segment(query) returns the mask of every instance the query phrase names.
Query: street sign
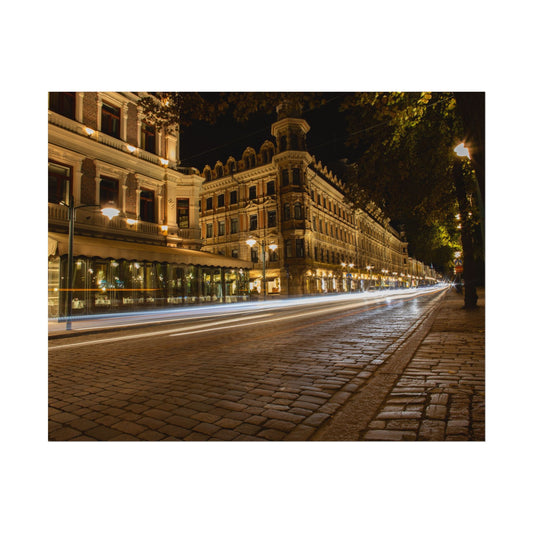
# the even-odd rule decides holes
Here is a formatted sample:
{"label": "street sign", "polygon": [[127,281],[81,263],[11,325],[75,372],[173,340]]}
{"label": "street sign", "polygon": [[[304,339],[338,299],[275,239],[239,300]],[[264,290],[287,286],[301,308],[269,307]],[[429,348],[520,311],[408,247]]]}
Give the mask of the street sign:
{"label": "street sign", "polygon": [[463,263],[462,259],[460,259],[456,258],[455,260],[454,258],[454,264],[455,266],[462,265]]}
{"label": "street sign", "polygon": [[459,265],[455,267],[455,273],[458,274],[463,272],[463,266],[461,265]]}

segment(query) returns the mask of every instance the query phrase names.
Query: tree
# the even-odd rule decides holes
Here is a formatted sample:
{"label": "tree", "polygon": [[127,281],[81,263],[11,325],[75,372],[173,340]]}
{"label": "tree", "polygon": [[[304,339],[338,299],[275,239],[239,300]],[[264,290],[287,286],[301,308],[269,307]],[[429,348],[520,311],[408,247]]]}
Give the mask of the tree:
{"label": "tree", "polygon": [[[475,257],[474,236],[482,221],[480,203],[472,201],[476,182],[473,168],[459,161],[452,149],[470,132],[477,139],[478,166],[483,173],[482,164],[484,120],[478,101],[483,97],[477,93],[460,94],[423,92],[419,93],[359,93],[345,99],[342,107],[349,117],[349,144],[360,153],[355,172],[347,175],[354,205],[371,200],[393,219],[422,228],[448,228],[454,214],[460,213],[461,239],[464,254],[465,308],[474,308],[476,304],[474,265]],[[416,240],[411,232],[408,239],[416,246]],[[477,103],[477,109],[473,110],[472,101]]]}

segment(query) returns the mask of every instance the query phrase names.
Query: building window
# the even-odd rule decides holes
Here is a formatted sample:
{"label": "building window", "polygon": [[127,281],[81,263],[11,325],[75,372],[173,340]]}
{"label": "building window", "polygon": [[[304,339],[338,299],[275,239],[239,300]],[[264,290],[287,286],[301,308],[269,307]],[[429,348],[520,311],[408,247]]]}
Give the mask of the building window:
{"label": "building window", "polygon": [[101,116],[101,131],[107,134],[116,138],[120,138],[120,125],[121,115],[120,108],[111,105],[106,103],[102,103]]}
{"label": "building window", "polygon": [[252,186],[250,187],[249,188],[249,199],[252,200],[257,198],[257,191],[256,186]]}
{"label": "building window", "polygon": [[305,255],[304,239],[296,239],[295,243],[296,247],[296,257],[303,258]]}
{"label": "building window", "polygon": [[238,220],[237,218],[233,218],[232,220],[231,218],[231,227],[230,225],[231,230],[231,234],[234,234],[238,232]]}
{"label": "building window", "polygon": [[258,250],[254,248],[251,248],[251,261],[255,263],[256,262],[258,262]]}
{"label": "building window", "polygon": [[210,197],[206,198],[206,211],[208,211],[213,209],[213,197]]}
{"label": "building window", "polygon": [[256,161],[255,154],[251,154],[245,157],[245,163],[246,169],[250,169],[256,166]]}
{"label": "building window", "polygon": [[297,134],[293,133],[291,133],[290,136],[290,146],[291,150],[296,150],[300,148],[299,136]]}
{"label": "building window", "polygon": [[177,199],[177,222],[178,228],[189,228],[189,199]]}
{"label": "building window", "polygon": [[267,224],[269,228],[274,227],[275,227],[277,223],[276,218],[276,211],[274,210],[272,211],[268,211],[267,216]]}
{"label": "building window", "polygon": [[313,230],[316,231],[317,231],[317,220],[315,215],[313,218]]}
{"label": "building window", "polygon": [[292,173],[293,184],[299,186],[301,183],[301,177],[300,168],[293,168]]}
{"label": "building window", "polygon": [[284,206],[284,220],[290,220],[291,216],[290,209],[290,205],[289,203],[285,203]]}
{"label": "building window", "polygon": [[141,220],[149,222],[155,222],[155,198],[154,191],[146,189],[141,189],[140,200],[140,214]]}
{"label": "building window", "polygon": [[238,258],[239,256],[238,249],[232,249],[231,253],[231,257],[234,258]]}
{"label": "building window", "polygon": [[266,164],[271,162],[273,156],[273,152],[272,148],[268,148],[264,150],[263,149],[262,156],[263,164]]}
{"label": "building window", "polygon": [[237,204],[237,192],[238,191],[234,190],[230,192],[230,205]]}
{"label": "building window", "polygon": [[270,196],[275,195],[275,182],[273,181],[269,181],[267,184],[267,195]]}
{"label": "building window", "polygon": [[216,167],[216,174],[217,178],[221,178],[223,175],[223,169],[222,165],[220,165]]}
{"label": "building window", "polygon": [[287,150],[287,138],[285,135],[280,137],[280,152]]}
{"label": "building window", "polygon": [[230,160],[228,163],[228,169],[230,173],[234,173],[236,170],[235,162],[234,160]]}
{"label": "building window", "polygon": [[76,92],[49,92],[49,109],[57,113],[67,117],[75,121],[75,108]]}
{"label": "building window", "polygon": [[288,169],[283,169],[282,172],[282,186],[284,186],[284,187],[289,185],[289,173]]}
{"label": "building window", "polygon": [[63,201],[68,203],[70,195],[72,191],[72,168],[67,166],[61,165],[52,162],[48,162],[48,202],[58,204]]}
{"label": "building window", "polygon": [[225,221],[218,221],[218,236],[222,236],[225,235]]}
{"label": "building window", "polygon": [[298,202],[294,204],[294,218],[297,220],[302,220],[303,218],[303,211],[301,203]]}
{"label": "building window", "polygon": [[206,238],[212,238],[213,236],[213,225],[212,223],[208,223],[207,225],[206,223]]}
{"label": "building window", "polygon": [[106,177],[102,177],[100,183],[100,205],[104,206],[110,203],[114,203],[118,207],[119,187],[119,181],[116,179]]}
{"label": "building window", "polygon": [[279,259],[278,255],[277,250],[270,250],[269,253],[269,260],[273,262],[276,261],[280,260]]}
{"label": "building window", "polygon": [[317,260],[318,262],[319,257],[319,253],[318,248],[316,245],[314,248],[314,256],[315,260]]}
{"label": "building window", "polygon": [[156,153],[156,142],[155,127],[143,121],[141,127],[141,147],[142,149],[151,153]]}
{"label": "building window", "polygon": [[217,198],[217,207],[222,207],[224,206],[225,196],[224,194],[219,194]]}
{"label": "building window", "polygon": [[250,215],[250,223],[249,227],[250,231],[258,230],[257,229],[258,223],[258,219],[257,215]]}
{"label": "building window", "polygon": [[292,243],[290,240],[286,240],[285,243],[285,257],[287,258],[291,258],[292,256]]}

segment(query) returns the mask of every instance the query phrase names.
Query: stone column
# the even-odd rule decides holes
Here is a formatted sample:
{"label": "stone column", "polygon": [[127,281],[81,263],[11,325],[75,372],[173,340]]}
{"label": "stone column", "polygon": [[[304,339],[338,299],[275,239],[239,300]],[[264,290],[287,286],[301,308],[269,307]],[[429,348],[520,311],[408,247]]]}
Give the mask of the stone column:
{"label": "stone column", "polygon": [[138,188],[136,190],[136,218],[139,219],[140,215],[140,202],[141,190],[142,189]]}
{"label": "stone column", "polygon": [[101,178],[98,176],[94,178],[95,180],[95,204],[99,205],[100,203],[100,186]]}

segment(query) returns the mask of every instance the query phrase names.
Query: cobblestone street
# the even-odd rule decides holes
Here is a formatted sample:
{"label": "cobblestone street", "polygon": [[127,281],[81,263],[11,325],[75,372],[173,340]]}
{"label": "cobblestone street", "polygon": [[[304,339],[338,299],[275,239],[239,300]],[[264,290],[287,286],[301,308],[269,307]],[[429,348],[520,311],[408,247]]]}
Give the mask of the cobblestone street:
{"label": "cobblestone street", "polygon": [[[424,296],[398,303],[377,305],[316,320],[312,324],[300,322],[271,329],[241,329],[238,336],[215,332],[201,338],[160,337],[147,343],[138,341],[85,346],[51,353],[49,365],[49,440],[56,440],[479,440],[484,438],[483,311],[477,313],[474,335],[471,323],[458,312],[461,300],[448,291],[444,305],[441,297]],[[391,364],[398,366],[400,358],[406,370],[387,371]],[[356,410],[349,422],[344,420],[355,404]]]}

